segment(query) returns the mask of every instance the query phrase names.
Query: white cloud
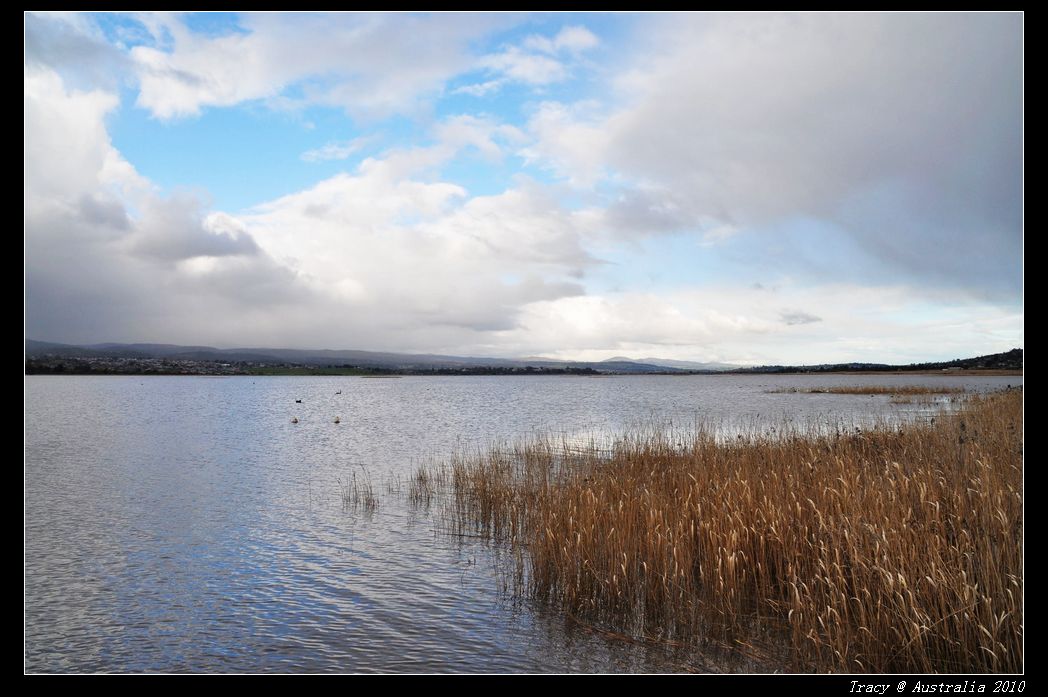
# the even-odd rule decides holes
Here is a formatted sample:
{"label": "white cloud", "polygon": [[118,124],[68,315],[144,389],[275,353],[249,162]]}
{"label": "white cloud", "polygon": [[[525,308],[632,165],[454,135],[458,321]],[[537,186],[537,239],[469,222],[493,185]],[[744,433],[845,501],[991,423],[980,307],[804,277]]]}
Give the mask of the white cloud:
{"label": "white cloud", "polygon": [[499,123],[490,118],[470,115],[459,115],[449,118],[435,126],[434,135],[439,141],[457,151],[468,146],[474,148],[483,155],[492,160],[499,160],[503,156],[506,146],[522,143],[526,138],[525,134],[519,129],[511,125]]}
{"label": "white cloud", "polygon": [[504,84],[504,80],[500,79],[493,79],[481,83],[469,84],[456,88],[451,92],[454,94],[465,94],[476,97],[483,97],[498,90]]}
{"label": "white cloud", "polygon": [[[922,318],[916,328],[914,318],[930,299],[911,286],[878,287],[844,284],[805,287],[788,284],[776,290],[770,303],[767,289],[725,285],[660,293],[617,292],[564,298],[530,304],[521,316],[520,328],[504,333],[503,342],[518,348],[518,355],[542,354],[564,359],[601,360],[617,356],[645,357],[752,364],[870,361],[905,363],[928,359],[928,345],[935,345],[942,356],[959,357],[972,354],[972,347],[1002,347],[1022,345],[1021,313],[982,303],[954,303],[931,320]],[[805,309],[782,310],[782,306]]]}
{"label": "white cloud", "polygon": [[480,83],[470,84],[457,88],[453,92],[481,97],[496,91],[505,84],[515,82],[535,87],[541,87],[566,80],[572,73],[572,64],[577,62],[580,54],[599,45],[599,39],[584,27],[564,27],[556,36],[530,35],[519,45],[506,45],[500,50],[481,57],[477,63],[477,67],[496,77]]}
{"label": "white cloud", "polygon": [[511,46],[500,52],[486,56],[479,62],[481,66],[493,72],[503,74],[506,78],[532,85],[545,85],[562,80],[568,75],[567,70],[561,62],[548,56],[526,52],[517,47]]}
{"label": "white cloud", "polygon": [[485,157],[499,157],[504,144],[520,134],[490,119],[468,116],[450,118],[433,127],[434,143],[426,147],[396,149],[363,161],[353,174],[341,174],[237,216],[207,210],[198,197],[185,193],[163,196],[113,149],[104,123],[117,101],[112,93],[70,91],[53,71],[30,71],[26,79],[26,323],[30,337],[70,341],[139,340],[431,350],[437,346],[463,347],[485,336],[514,329],[524,306],[583,293],[578,277],[595,262],[582,246],[583,223],[533,184],[524,183],[499,195],[470,198],[462,187],[433,177],[435,168],[462,151],[474,149]]}
{"label": "white cloud", "polygon": [[[116,108],[118,101],[115,95],[101,90],[82,91],[66,90],[60,78],[52,70],[27,68],[24,78],[24,96],[26,129],[24,140],[27,192],[42,197],[52,198],[54,202],[68,204],[71,199],[78,199],[83,192],[81,187],[84,177],[91,178],[94,187],[102,187],[111,176],[105,176],[105,171],[116,172],[122,169],[118,164],[107,164],[118,156],[112,147],[103,122],[104,117]],[[75,141],[71,148],[64,139],[35,137],[47,133],[62,134]],[[52,108],[52,100],[61,99],[63,109]]]}
{"label": "white cloud", "polygon": [[703,231],[703,245],[708,246],[719,244],[735,236],[739,231],[738,227],[728,224],[716,224]]}
{"label": "white cloud", "polygon": [[535,189],[515,189],[496,196],[466,199],[463,189],[443,182],[428,183],[391,176],[386,161],[376,160],[363,164],[355,175],[338,175],[307,190],[261,206],[256,213],[240,218],[242,223],[268,254],[356,312],[383,314],[372,329],[379,334],[396,328],[459,327],[462,341],[472,332],[511,328],[523,304],[582,292],[574,277],[593,261],[581,247],[579,231],[570,215]]}
{"label": "white cloud", "polygon": [[[720,285],[658,292],[587,292],[581,281],[596,263],[584,243],[594,232],[594,213],[565,211],[541,185],[526,182],[495,196],[472,197],[453,183],[412,178],[433,164],[500,128],[493,122],[450,120],[442,142],[420,152],[396,151],[240,216],[205,211],[198,200],[185,195],[163,198],[112,149],[103,121],[116,102],[110,93],[69,91],[53,73],[29,71],[26,78],[26,325],[30,337],[65,341],[144,340],[196,343],[350,347],[471,354],[526,355],[549,353],[567,358],[600,359],[622,355],[759,363],[822,360],[919,360],[930,340],[946,354],[968,355],[972,346],[998,347],[1022,343],[1022,316],[993,306],[961,302],[950,294],[934,297],[908,286],[821,285],[806,287],[781,279],[768,287]],[[914,320],[929,308],[937,311],[933,320]]]}
{"label": "white cloud", "polygon": [[610,176],[609,167],[613,164],[608,156],[614,134],[603,126],[594,112],[598,105],[590,100],[569,105],[553,102],[543,102],[529,121],[528,129],[534,140],[520,152],[529,163],[544,166],[579,187],[590,188],[601,178]]}
{"label": "white cloud", "polygon": [[320,147],[303,152],[300,157],[304,162],[316,162],[347,159],[352,155],[360,151],[368,142],[368,138],[358,138],[348,141],[335,141],[327,143]]}
{"label": "white cloud", "polygon": [[[163,119],[196,115],[207,106],[228,106],[251,100],[282,100],[284,104],[317,103],[342,107],[355,116],[370,118],[419,110],[422,98],[435,95],[449,78],[469,67],[468,43],[489,29],[495,19],[480,15],[385,15],[353,13],[321,15],[244,15],[241,22],[245,31],[216,37],[194,34],[178,18],[149,15],[156,36],[170,39],[159,47],[137,46],[129,52],[136,66],[140,87],[138,104]],[[304,97],[284,98],[281,92],[293,85],[301,85]],[[439,35],[440,41],[419,39]]]}
{"label": "white cloud", "polygon": [[550,38],[539,35],[528,36],[522,44],[525,48],[550,54],[555,54],[562,51],[579,52],[595,48],[600,42],[597,36],[584,27],[580,26],[563,27],[556,36]]}
{"label": "white cloud", "polygon": [[[28,20],[25,94],[26,324],[33,338],[76,341],[131,340],[344,347],[507,355],[546,353],[597,359],[620,355],[756,362],[924,359],[929,345],[952,357],[1022,344],[1022,313],[954,292],[930,290],[940,278],[967,287],[1020,284],[1021,197],[1021,84],[1014,18],[995,16],[790,15],[757,17],[674,15],[649,21],[658,28],[618,79],[618,92],[596,101],[538,104],[524,130],[489,115],[459,114],[424,129],[429,144],[371,153],[355,168],[237,215],[209,210],[202,197],[183,192],[164,195],[113,147],[105,124],[119,106],[115,81],[68,67],[79,60],[104,66],[114,55],[80,24],[51,25],[61,19]],[[573,76],[598,39],[581,26],[529,38],[478,59],[469,55],[470,39],[483,33],[484,17],[342,15],[320,17],[258,15],[244,19],[244,31],[217,37],[192,34],[177,17],[149,16],[156,43],[130,52],[140,81],[139,104],[161,119],[257,99],[271,105],[329,104],[363,117],[422,112],[450,78],[480,69],[487,80],[457,90],[483,97],[510,81],[539,88]],[[824,249],[814,250],[838,276],[796,279],[753,273],[737,284],[702,277],[729,254],[755,253],[775,273],[801,253],[785,244],[759,246],[756,229],[799,216],[826,220],[887,267],[912,271],[887,279],[839,281],[870,260],[841,263]],[[653,235],[689,231],[701,269],[668,271],[673,287],[636,284],[626,269],[609,289],[592,280],[600,252],[659,254]],[[458,156],[500,162],[512,152],[564,179],[563,189],[519,177],[502,193],[477,197],[441,172]],[[344,159],[363,150],[361,139],[328,143],[302,154],[304,160]],[[734,268],[757,268],[751,256]]]}

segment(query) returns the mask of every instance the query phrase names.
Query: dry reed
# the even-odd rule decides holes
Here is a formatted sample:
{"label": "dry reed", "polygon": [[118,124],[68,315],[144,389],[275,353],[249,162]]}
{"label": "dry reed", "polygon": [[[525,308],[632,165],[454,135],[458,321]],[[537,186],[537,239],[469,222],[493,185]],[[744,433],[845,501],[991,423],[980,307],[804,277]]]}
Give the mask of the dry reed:
{"label": "dry reed", "polygon": [[370,514],[375,512],[378,507],[378,498],[373,487],[370,475],[366,468],[361,466],[361,475],[358,479],[356,471],[352,472],[350,481],[344,483],[340,478],[336,478],[343,507],[355,509],[359,508]]}
{"label": "dry reed", "polygon": [[[445,518],[451,532],[478,534],[507,543],[514,551],[509,586],[519,594],[555,604],[567,612],[634,634],[683,642],[780,647],[779,659],[790,670],[868,672],[1006,672],[1023,671],[1023,610],[1022,393],[1013,392],[971,399],[960,411],[924,422],[839,435],[799,434],[742,436],[727,444],[705,430],[684,443],[657,433],[625,435],[609,451],[536,440],[512,449],[461,458],[439,472],[453,493]],[[413,496],[428,501],[435,477],[419,473],[412,482]]]}

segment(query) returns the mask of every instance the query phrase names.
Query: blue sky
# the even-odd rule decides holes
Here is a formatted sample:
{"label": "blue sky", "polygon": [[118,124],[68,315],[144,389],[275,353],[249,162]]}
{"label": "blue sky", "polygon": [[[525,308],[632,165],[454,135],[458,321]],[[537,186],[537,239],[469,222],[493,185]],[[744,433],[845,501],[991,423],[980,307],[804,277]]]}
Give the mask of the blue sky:
{"label": "blue sky", "polygon": [[56,342],[128,341],[341,348],[597,359],[623,355],[737,363],[938,360],[1022,346],[1023,23],[1021,14],[302,14],[98,14],[25,15],[25,251],[27,336]]}

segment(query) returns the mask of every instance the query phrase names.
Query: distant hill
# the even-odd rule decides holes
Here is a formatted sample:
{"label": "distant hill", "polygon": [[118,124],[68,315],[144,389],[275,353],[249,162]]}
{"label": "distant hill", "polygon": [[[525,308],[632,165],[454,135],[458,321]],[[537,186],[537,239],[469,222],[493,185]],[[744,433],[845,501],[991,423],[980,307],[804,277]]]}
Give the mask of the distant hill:
{"label": "distant hill", "polygon": [[1016,348],[1006,352],[964,359],[955,359],[950,361],[919,363],[904,365],[894,365],[874,363],[854,363],[789,366],[771,365],[734,369],[732,373],[798,373],[859,371],[878,372],[892,372],[954,370],[1023,370],[1023,349]]}
{"label": "distant hill", "polygon": [[736,369],[738,366],[730,364],[713,362],[701,362],[655,358],[632,359],[624,357],[613,357],[602,362],[605,363],[622,363],[627,362],[631,363],[652,365],[667,368],[673,368],[688,371],[716,372]]}
{"label": "distant hill", "polygon": [[[354,350],[323,350],[260,348],[219,349],[214,347],[145,343],[108,343],[73,345],[26,339],[25,348],[27,372],[53,372],[58,365],[71,372],[112,372],[134,372],[136,365],[118,366],[120,361],[159,361],[171,364],[179,363],[182,371],[208,372],[208,365],[216,366],[215,372],[226,373],[230,365],[243,368],[274,367],[338,368],[390,372],[429,372],[482,374],[486,371],[499,374],[522,372],[541,374],[547,372],[626,374],[755,373],[1002,369],[1021,370],[1023,366],[1023,350],[1018,348],[1004,353],[942,362],[913,364],[900,366],[877,363],[851,363],[790,366],[776,365],[741,368],[720,363],[704,363],[651,358],[639,360],[619,357],[597,362],[567,361],[544,358],[511,359],[423,354],[408,354]],[[69,367],[59,362],[66,359],[72,363]]]}
{"label": "distant hill", "polygon": [[682,369],[631,361],[611,362],[579,362],[548,359],[506,359],[482,357],[466,357],[429,354],[407,354],[353,350],[325,350],[250,348],[219,349],[214,347],[140,343],[125,344],[113,343],[70,345],[28,339],[25,344],[26,359],[38,362],[46,358],[82,359],[86,361],[108,359],[161,359],[167,361],[188,361],[214,363],[236,363],[271,366],[351,367],[374,370],[411,372],[460,371],[474,374],[485,369],[499,373],[516,370],[558,371],[612,373],[681,373]]}
{"label": "distant hill", "polygon": [[1016,348],[1006,352],[964,359],[956,359],[947,362],[918,364],[917,369],[948,369],[952,368],[967,369],[996,369],[1019,370],[1023,369],[1023,349]]}

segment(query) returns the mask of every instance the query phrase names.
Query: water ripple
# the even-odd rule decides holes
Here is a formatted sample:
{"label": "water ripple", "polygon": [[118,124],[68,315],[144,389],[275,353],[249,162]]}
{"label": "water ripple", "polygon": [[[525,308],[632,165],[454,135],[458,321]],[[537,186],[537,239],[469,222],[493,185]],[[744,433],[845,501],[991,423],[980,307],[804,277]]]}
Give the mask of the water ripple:
{"label": "water ripple", "polygon": [[[554,613],[498,597],[492,549],[475,540],[449,540],[436,535],[430,514],[387,490],[387,483],[406,480],[420,462],[538,432],[559,432],[580,437],[654,420],[686,425],[704,419],[745,423],[832,418],[859,421],[874,414],[905,414],[886,399],[837,395],[768,394],[768,388],[833,384],[835,377],[750,378],[407,378],[385,381],[344,378],[230,378],[27,377],[26,382],[25,477],[25,669],[32,672],[614,672],[674,670],[697,659],[579,629]],[[372,514],[343,505],[339,484],[353,481],[371,480],[380,504]],[[1013,377],[966,379],[979,390],[1022,379]],[[922,380],[965,382],[965,378],[906,378],[907,385]],[[896,376],[869,376],[878,384]]]}

